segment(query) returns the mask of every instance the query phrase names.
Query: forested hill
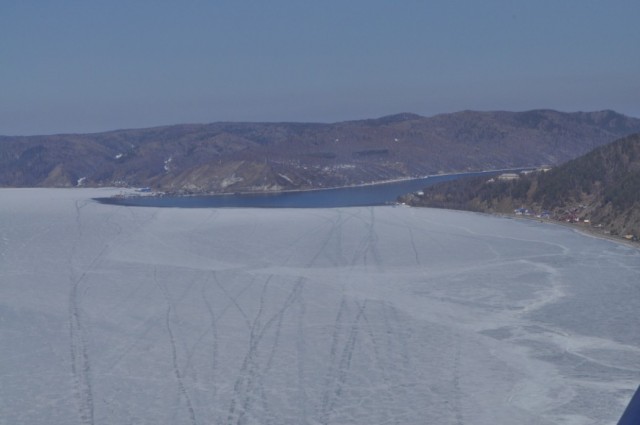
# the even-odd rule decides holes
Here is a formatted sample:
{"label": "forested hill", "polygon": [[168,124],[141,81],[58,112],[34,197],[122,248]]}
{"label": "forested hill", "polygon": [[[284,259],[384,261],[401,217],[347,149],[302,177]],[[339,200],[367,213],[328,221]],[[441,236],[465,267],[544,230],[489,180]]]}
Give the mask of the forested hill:
{"label": "forested hill", "polygon": [[635,134],[612,143],[595,149],[585,155],[545,172],[541,171],[519,176],[503,175],[490,179],[484,178],[466,179],[434,186],[426,189],[420,195],[412,194],[403,199],[411,205],[460,209],[487,212],[514,213],[545,217],[564,221],[579,222],[590,227],[600,228],[607,233],[638,238],[640,234],[640,134]]}
{"label": "forested hill", "polygon": [[146,129],[113,131],[104,133],[17,137],[0,137],[0,186],[46,186],[50,187],[93,186],[150,186],[157,190],[181,193],[204,193],[301,189],[352,185],[399,178],[422,176],[444,172],[458,172],[558,164],[626,135],[640,131],[640,120],[609,111],[565,113],[547,110],[524,112],[478,112],[470,111],[426,117],[407,113],[372,119],[327,124],[307,123],[225,123],[178,125]]}

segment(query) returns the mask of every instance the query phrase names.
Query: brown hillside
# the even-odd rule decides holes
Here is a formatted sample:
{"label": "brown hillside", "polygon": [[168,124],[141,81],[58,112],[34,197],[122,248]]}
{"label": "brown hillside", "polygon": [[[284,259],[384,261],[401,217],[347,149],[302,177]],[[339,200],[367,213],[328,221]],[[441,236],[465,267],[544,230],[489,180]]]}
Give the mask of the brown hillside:
{"label": "brown hillside", "polygon": [[463,112],[427,117],[410,114],[401,114],[375,119],[327,124],[303,123],[224,123],[180,125],[134,130],[122,130],[103,133],[18,137],[0,137],[0,186],[75,186],[79,183],[90,186],[151,186],[159,190],[178,192],[223,192],[301,189],[359,184],[368,182],[449,172],[508,168],[561,163],[623,136],[640,130],[640,119],[627,117],[611,111],[567,113],[545,110],[524,112]]}

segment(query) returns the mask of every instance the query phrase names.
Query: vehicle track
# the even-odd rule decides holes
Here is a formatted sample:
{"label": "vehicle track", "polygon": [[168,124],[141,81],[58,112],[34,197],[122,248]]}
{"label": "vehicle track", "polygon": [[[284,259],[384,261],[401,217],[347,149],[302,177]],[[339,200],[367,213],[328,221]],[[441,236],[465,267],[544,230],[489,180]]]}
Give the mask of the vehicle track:
{"label": "vehicle track", "polygon": [[378,246],[379,237],[376,231],[376,222],[375,209],[372,207],[369,208],[370,218],[369,216],[370,221],[367,227],[367,249],[364,255],[364,259],[365,265],[367,262],[367,254],[371,252],[372,259],[375,266],[380,269],[382,264],[382,258],[379,251]]}
{"label": "vehicle track", "polygon": [[[235,424],[239,425],[245,423],[247,415],[252,411],[252,407],[256,398],[260,397],[264,411],[262,415],[267,418],[271,417],[263,383],[266,375],[271,368],[279,345],[280,335],[284,316],[294,303],[299,302],[307,279],[303,277],[297,279],[280,309],[262,324],[265,304],[265,299],[272,276],[268,276],[261,292],[260,306],[251,326],[247,353],[244,358],[238,376],[234,385],[234,393],[227,415],[227,424]],[[325,237],[319,248],[306,264],[307,268],[312,267],[321,255],[326,255],[326,249],[330,242],[335,236],[342,223],[341,213],[338,213],[336,219],[330,220],[331,228],[325,233]],[[273,343],[267,349],[266,354],[260,352],[262,340],[269,331],[273,331]],[[260,353],[266,358],[265,365],[260,365]],[[298,340],[297,345],[305,343]]]}
{"label": "vehicle track", "polygon": [[459,346],[456,351],[454,359],[453,376],[453,381],[452,383],[454,392],[452,406],[452,412],[454,415],[456,421],[456,425],[464,425],[464,418],[462,414],[461,403],[461,399],[462,401],[464,396],[462,393],[460,385],[460,367],[461,361],[460,357],[461,351]]}
{"label": "vehicle track", "polygon": [[247,290],[253,286],[255,282],[255,278],[254,278],[234,296],[231,295],[217,277],[217,273],[214,272],[214,281],[216,285],[223,293],[229,300],[229,302],[225,308],[223,308],[219,315],[215,318],[219,320],[233,304],[241,315],[248,329],[251,329],[251,321],[246,313],[239,303],[238,298],[244,294]]}
{"label": "vehicle track", "polygon": [[69,321],[70,343],[71,368],[76,390],[76,394],[79,404],[80,423],[94,425],[94,403],[91,374],[91,365],[89,358],[78,299],[78,288],[80,281],[72,282],[69,298]]}
{"label": "vehicle track", "polygon": [[154,269],[153,277],[156,284],[163,294],[167,305],[165,317],[165,324],[169,338],[172,361],[172,370],[175,377],[179,393],[185,401],[191,425],[197,425],[197,421],[195,411],[189,394],[185,386],[183,376],[178,363],[177,347],[175,337],[171,325],[171,317],[173,309],[171,299],[167,287],[158,280],[157,275],[157,269]]}
{"label": "vehicle track", "polygon": [[[72,282],[69,298],[70,320],[69,319],[71,332],[75,335],[71,339],[82,340],[87,331],[81,320],[82,312],[79,306],[79,288],[89,272],[94,269],[109,249],[109,244],[123,234],[123,226],[114,219],[116,212],[106,217],[105,224],[112,228],[109,232],[112,237],[109,242],[105,244],[100,252],[93,260],[82,275],[77,279],[71,278]],[[139,343],[140,339],[156,326],[156,317],[150,317],[139,327],[145,327],[134,343],[122,349],[120,353],[100,375],[111,372]],[[83,232],[82,220],[80,216],[83,208],[89,205],[89,201],[75,201],[76,216],[75,220],[76,230],[76,240],[73,246],[69,262],[70,276],[75,276],[75,269],[72,263],[78,252]],[[153,214],[148,218],[141,220],[139,214],[135,214],[130,208],[119,211],[127,211],[134,227],[134,231],[140,229],[158,214]],[[121,317],[127,309],[124,301],[112,306],[111,316],[115,318]],[[122,300],[131,300],[140,289],[145,286],[142,281],[137,284],[124,296]],[[72,355],[72,363],[76,364],[81,357]],[[84,293],[88,288],[83,288]],[[82,338],[76,337],[83,334]]]}
{"label": "vehicle track", "polygon": [[299,298],[298,309],[298,314],[296,334],[297,372],[297,394],[299,398],[298,406],[300,407],[301,413],[301,425],[305,425],[309,423],[308,416],[308,397],[305,373],[305,361],[307,354],[307,350],[305,338],[305,329],[304,329],[306,310],[303,294],[301,294]]}
{"label": "vehicle track", "polygon": [[261,341],[272,326],[276,325],[274,343],[270,350],[270,354],[268,358],[272,358],[273,354],[277,348],[279,340],[280,329],[282,324],[282,318],[286,312],[296,300],[304,286],[304,278],[300,278],[293,286],[281,308],[268,319],[263,326],[259,326],[260,320],[254,321],[255,328],[252,326],[247,352],[243,360],[238,377],[234,385],[234,395],[231,402],[227,417],[227,423],[231,424],[235,423],[239,425],[245,423],[245,417],[250,410],[255,397],[254,393],[256,385],[255,382],[261,378],[265,371],[260,369],[259,360],[259,349]]}
{"label": "vehicle track", "polygon": [[[248,357],[244,358],[249,362],[243,365],[240,371],[246,370],[245,366],[248,365],[249,370],[245,373],[246,385],[246,390],[243,394],[243,399],[241,404],[242,408],[239,413],[238,418],[238,423],[244,423],[244,419],[246,414],[249,410],[254,397],[253,394],[253,381],[260,381],[261,376],[259,362],[257,358],[258,354],[257,351],[258,347],[254,346],[254,352],[248,354]],[[271,280],[274,275],[269,275],[264,282],[260,297],[258,312],[255,316],[250,328],[250,333],[249,346],[251,351],[256,337],[256,333],[260,328],[260,320],[263,314],[265,305],[265,297]],[[264,390],[263,386],[257,383],[258,390],[263,394]],[[274,351],[278,341],[277,337],[274,343]],[[268,408],[268,403],[263,403],[264,406]],[[234,384],[234,391],[236,387]]]}
{"label": "vehicle track", "polygon": [[[386,363],[382,357],[380,348],[380,344],[375,334],[374,329],[369,320],[366,313],[364,311],[364,303],[362,317],[366,331],[372,346],[374,357],[375,370],[379,371],[385,386],[385,387],[389,389],[393,387],[393,383]],[[389,409],[389,406],[385,405],[381,408],[385,408],[386,412],[386,422],[391,424],[391,418],[393,418],[393,423],[400,424],[399,419],[392,414]],[[402,396],[406,396],[403,390],[399,389],[395,391],[402,391]]]}
{"label": "vehicle track", "polygon": [[406,230],[407,229],[409,234],[412,251],[414,255],[415,261],[417,266],[421,265],[421,262],[417,247],[416,246],[413,229],[412,230],[411,226],[406,226]]}
{"label": "vehicle track", "polygon": [[83,233],[83,228],[81,216],[81,210],[88,202],[75,201],[75,207],[76,215],[75,219],[76,229],[76,237],[72,247],[68,261],[70,287],[68,300],[69,332],[71,371],[73,377],[81,424],[94,425],[94,397],[91,373],[91,367],[86,336],[87,331],[80,302],[80,293],[87,290],[82,285],[90,271],[94,269],[108,248],[106,243],[80,275],[76,278],[76,269],[73,264],[79,249]]}
{"label": "vehicle track", "polygon": [[359,323],[366,306],[366,302],[360,306],[356,315],[352,322],[346,335],[344,343],[340,345],[341,334],[344,328],[344,315],[348,313],[346,299],[343,298],[336,319],[330,352],[329,369],[324,385],[325,389],[320,407],[319,420],[321,424],[326,425],[331,424],[330,416],[335,410],[336,403],[342,395],[344,387],[347,381],[348,373],[352,363],[353,355],[359,332]]}
{"label": "vehicle track", "polygon": [[382,260],[377,246],[378,242],[378,236],[375,230],[375,214],[373,208],[369,208],[369,218],[364,218],[357,214],[352,214],[351,218],[359,220],[363,223],[365,231],[364,235],[361,239],[357,247],[353,252],[349,265],[353,267],[357,265],[361,261],[364,266],[370,264],[370,257],[374,265],[379,269],[381,268]]}
{"label": "vehicle track", "polygon": [[217,395],[217,387],[215,383],[218,371],[219,344],[218,329],[218,324],[213,307],[207,295],[207,286],[203,285],[201,288],[202,297],[209,315],[210,325],[209,330],[211,334],[211,376],[214,382],[212,393],[212,402],[215,402]]}

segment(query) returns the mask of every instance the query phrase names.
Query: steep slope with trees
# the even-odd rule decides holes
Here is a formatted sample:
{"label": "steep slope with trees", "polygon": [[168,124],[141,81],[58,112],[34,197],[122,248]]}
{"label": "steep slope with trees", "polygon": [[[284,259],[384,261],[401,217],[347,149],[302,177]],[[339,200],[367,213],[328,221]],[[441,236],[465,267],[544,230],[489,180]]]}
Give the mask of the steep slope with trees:
{"label": "steep slope with trees", "polygon": [[428,187],[420,195],[412,194],[402,198],[410,205],[459,209],[487,212],[528,214],[548,217],[564,221],[579,222],[590,227],[600,228],[605,232],[621,236],[640,237],[640,134],[635,134],[598,148],[585,155],[570,161],[547,172],[541,171],[521,176],[514,180],[502,180],[498,177],[490,179],[484,178],[465,179]]}

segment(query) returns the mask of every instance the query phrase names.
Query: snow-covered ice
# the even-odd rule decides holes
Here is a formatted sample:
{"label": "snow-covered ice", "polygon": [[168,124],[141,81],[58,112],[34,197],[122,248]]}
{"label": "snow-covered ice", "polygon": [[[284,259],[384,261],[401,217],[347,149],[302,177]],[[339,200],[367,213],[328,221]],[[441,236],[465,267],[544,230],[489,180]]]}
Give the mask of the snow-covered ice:
{"label": "snow-covered ice", "polygon": [[89,200],[119,191],[104,189],[4,189],[0,191],[0,424],[471,424],[476,425],[515,424],[615,424],[640,380],[640,251],[553,225],[459,212],[399,207],[314,209],[164,209],[109,206]]}

